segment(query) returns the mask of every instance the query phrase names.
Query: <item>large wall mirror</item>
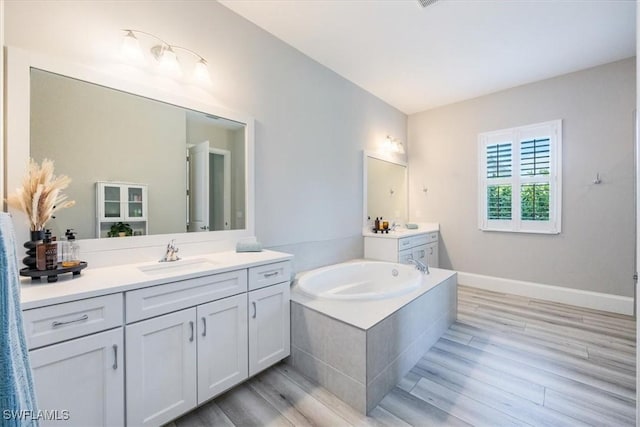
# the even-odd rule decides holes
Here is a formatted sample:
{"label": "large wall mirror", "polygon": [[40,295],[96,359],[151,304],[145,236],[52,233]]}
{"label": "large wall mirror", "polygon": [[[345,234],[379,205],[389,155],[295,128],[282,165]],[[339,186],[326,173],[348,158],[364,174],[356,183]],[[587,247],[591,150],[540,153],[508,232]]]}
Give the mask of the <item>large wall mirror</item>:
{"label": "large wall mirror", "polygon": [[[124,246],[135,246],[151,242],[152,236],[174,235],[178,233],[201,234],[185,240],[200,241],[214,238],[215,232],[224,232],[226,237],[253,235],[253,120],[249,117],[182,96],[120,79],[116,76],[68,64],[11,48],[8,53],[8,108],[7,193],[19,186],[29,156],[39,162],[46,158],[54,161],[56,174],[66,174],[73,180],[66,192],[77,206],[59,211],[47,225],[57,235],[63,235],[66,228],[74,228],[81,239],[112,240],[111,226],[120,222],[128,224],[131,230],[125,235],[134,237]],[[20,129],[20,124],[26,125],[27,129]]]}
{"label": "large wall mirror", "polygon": [[245,207],[244,150],[245,124],[45,71],[31,68],[30,125],[30,154],[38,163],[46,158],[54,161],[56,169],[74,179],[66,192],[77,203],[75,208],[60,211],[49,226],[62,232],[66,228],[74,228],[79,238],[103,238],[110,235],[109,230],[114,223],[123,222],[130,225],[132,235],[162,234],[239,229],[244,229]]}
{"label": "large wall mirror", "polygon": [[365,216],[365,227],[369,218],[373,219],[379,217],[400,223],[405,223],[408,219],[408,176],[406,163],[388,159],[376,153],[364,152],[363,167],[364,199],[363,208]]}

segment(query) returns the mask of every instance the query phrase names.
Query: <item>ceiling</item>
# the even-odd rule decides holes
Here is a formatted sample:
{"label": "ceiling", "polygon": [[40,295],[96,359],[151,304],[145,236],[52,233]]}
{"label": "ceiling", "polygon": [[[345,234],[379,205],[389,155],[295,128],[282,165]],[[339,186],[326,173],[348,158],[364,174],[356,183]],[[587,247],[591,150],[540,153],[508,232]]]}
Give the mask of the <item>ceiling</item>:
{"label": "ceiling", "polygon": [[636,36],[635,0],[621,0],[441,0],[423,9],[416,0],[220,0],[222,4],[349,80],[404,112],[410,114],[547,78],[634,56]]}

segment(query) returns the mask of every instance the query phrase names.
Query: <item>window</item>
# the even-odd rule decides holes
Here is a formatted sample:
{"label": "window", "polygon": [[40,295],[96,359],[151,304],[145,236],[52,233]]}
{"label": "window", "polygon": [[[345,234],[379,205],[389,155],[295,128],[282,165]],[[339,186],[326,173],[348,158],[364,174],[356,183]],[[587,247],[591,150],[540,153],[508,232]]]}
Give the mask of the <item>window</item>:
{"label": "window", "polygon": [[561,120],[479,134],[479,226],[481,230],[522,232],[560,234],[561,182],[561,145],[562,137]]}

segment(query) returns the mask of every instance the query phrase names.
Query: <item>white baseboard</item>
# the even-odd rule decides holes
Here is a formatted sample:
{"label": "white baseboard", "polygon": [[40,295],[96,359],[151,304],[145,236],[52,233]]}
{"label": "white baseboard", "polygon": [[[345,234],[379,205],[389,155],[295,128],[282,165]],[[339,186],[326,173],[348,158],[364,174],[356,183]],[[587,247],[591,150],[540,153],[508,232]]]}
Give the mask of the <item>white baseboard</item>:
{"label": "white baseboard", "polygon": [[570,288],[495,277],[462,272],[458,272],[458,284],[484,289],[497,292],[507,293],[544,300],[563,303],[576,306],[622,314],[633,315],[634,307],[634,301],[633,297],[628,297]]}

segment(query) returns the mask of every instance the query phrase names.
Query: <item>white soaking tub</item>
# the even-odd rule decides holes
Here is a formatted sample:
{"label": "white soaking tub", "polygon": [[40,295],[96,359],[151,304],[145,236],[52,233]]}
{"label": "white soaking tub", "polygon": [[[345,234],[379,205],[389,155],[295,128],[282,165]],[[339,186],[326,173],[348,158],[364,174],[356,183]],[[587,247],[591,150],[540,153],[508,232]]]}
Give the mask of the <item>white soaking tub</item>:
{"label": "white soaking tub", "polygon": [[359,261],[332,265],[301,274],[297,281],[298,290],[311,297],[344,300],[366,300],[390,298],[408,293],[420,287],[424,275],[411,265],[400,264],[388,262],[368,261]]}

